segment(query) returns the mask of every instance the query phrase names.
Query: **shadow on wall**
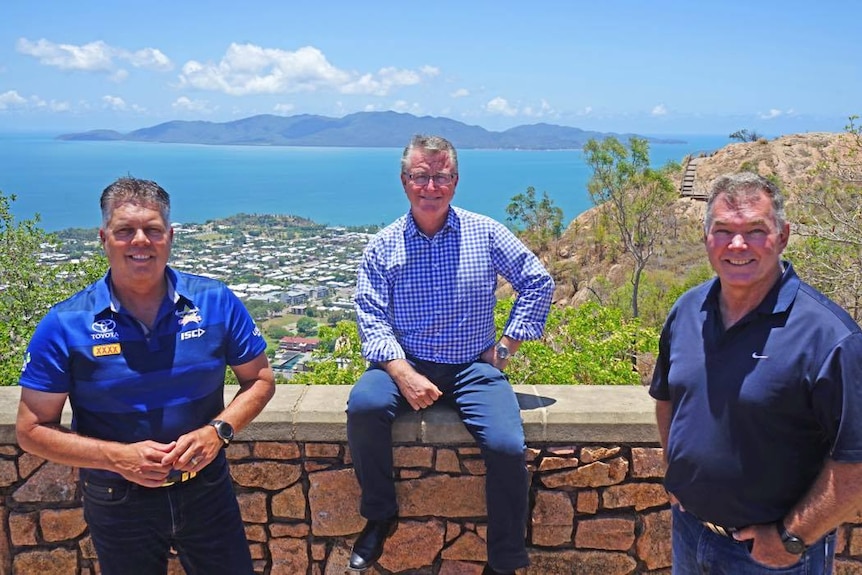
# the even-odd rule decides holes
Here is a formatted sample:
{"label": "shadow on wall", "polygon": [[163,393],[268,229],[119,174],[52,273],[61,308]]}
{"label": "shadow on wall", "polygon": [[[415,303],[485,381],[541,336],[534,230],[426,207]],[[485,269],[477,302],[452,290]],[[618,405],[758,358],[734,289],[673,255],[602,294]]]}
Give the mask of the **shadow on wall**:
{"label": "shadow on wall", "polygon": [[520,408],[522,410],[533,410],[547,407],[556,403],[555,399],[543,396],[530,395],[516,392],[515,394]]}

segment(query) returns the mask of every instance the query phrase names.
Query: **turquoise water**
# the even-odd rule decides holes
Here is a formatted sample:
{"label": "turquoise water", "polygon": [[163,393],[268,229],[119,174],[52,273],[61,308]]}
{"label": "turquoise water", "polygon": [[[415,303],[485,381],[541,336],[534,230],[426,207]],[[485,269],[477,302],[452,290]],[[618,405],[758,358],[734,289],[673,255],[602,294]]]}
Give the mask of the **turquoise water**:
{"label": "turquoise water", "polygon": [[[330,225],[384,224],[403,214],[408,206],[398,179],[401,149],[252,147],[118,142],[72,142],[56,140],[46,134],[0,134],[0,190],[18,197],[11,210],[18,220],[40,215],[42,229],[54,231],[68,227],[96,227],[99,223],[98,197],[104,187],[118,177],[128,175],[155,180],[171,194],[173,222],[201,222],[242,212],[292,214]],[[586,187],[590,174],[580,151],[460,150],[459,157],[461,178],[453,204],[505,221],[505,209],[511,198],[532,186],[548,195],[563,211],[567,222],[591,206]],[[688,142],[684,144],[653,144],[650,151],[653,165],[663,165],[667,160],[681,161],[686,154],[717,149],[730,142],[723,136],[675,136]]]}

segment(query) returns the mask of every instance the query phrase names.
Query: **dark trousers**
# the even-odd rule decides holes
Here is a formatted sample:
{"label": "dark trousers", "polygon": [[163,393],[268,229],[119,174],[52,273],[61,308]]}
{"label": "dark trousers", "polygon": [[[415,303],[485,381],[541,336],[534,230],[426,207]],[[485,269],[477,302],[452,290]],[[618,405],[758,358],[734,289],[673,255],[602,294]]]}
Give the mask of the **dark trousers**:
{"label": "dark trousers", "polygon": [[[490,364],[480,362],[458,365],[438,364],[421,361],[411,361],[416,369],[437,385],[444,395],[438,400],[454,407],[480,447],[486,466],[486,500],[488,519],[487,547],[489,564],[498,571],[511,571],[529,564],[525,543],[527,513],[528,479],[525,461],[525,442],[519,406],[511,385],[502,373]],[[413,410],[388,374],[380,366],[372,365],[353,387],[348,400],[347,415],[348,440],[357,477],[362,490],[360,512],[366,519],[378,520],[390,517],[398,512],[393,475],[392,424],[397,415]]]}
{"label": "dark trousers", "polygon": [[830,575],[833,571],[833,558],[835,550],[835,533],[833,532],[811,545],[800,557],[797,563],[785,568],[771,568],[756,562],[752,557],[749,550],[749,542],[741,541],[715,534],[693,515],[681,510],[676,504],[672,508],[672,575],[696,575],[701,574],[718,575]]}
{"label": "dark trousers", "polygon": [[193,479],[166,487],[148,488],[119,479],[106,479],[82,469],[82,488],[84,495],[84,513],[97,554],[102,575],[166,575],[170,550],[174,547],[187,575],[252,575],[253,567],[248,544],[225,457],[222,453]]}

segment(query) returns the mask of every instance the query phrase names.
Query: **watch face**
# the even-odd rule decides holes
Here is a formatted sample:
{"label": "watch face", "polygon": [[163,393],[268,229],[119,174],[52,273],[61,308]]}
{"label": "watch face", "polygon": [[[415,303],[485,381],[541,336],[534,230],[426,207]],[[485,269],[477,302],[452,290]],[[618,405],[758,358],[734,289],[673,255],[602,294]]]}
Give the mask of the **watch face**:
{"label": "watch face", "polygon": [[806,547],[804,543],[799,539],[792,536],[783,541],[786,551],[793,554],[801,554],[805,551]]}
{"label": "watch face", "polygon": [[778,522],[778,529],[780,537],[785,549],[789,553],[798,555],[804,553],[807,548],[804,542],[798,537],[789,532],[784,525],[783,522]]}
{"label": "watch face", "polygon": [[233,439],[234,431],[232,427],[229,423],[222,421],[218,427],[219,435],[224,439],[231,440]]}
{"label": "watch face", "polygon": [[501,344],[500,344],[495,347],[496,356],[501,359],[507,359],[511,356],[508,348]]}
{"label": "watch face", "polygon": [[234,435],[234,431],[232,427],[229,423],[220,420],[216,420],[211,423],[216,430],[218,435],[223,441],[228,442],[232,441]]}

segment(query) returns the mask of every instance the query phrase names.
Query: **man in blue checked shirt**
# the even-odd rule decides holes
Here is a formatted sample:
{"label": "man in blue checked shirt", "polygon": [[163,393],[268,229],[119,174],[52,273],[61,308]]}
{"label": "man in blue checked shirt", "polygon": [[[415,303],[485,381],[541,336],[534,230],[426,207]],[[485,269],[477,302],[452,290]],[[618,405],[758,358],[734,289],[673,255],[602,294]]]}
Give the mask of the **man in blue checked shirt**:
{"label": "man in blue checked shirt", "polygon": [[[352,389],[348,402],[348,440],[362,494],[360,512],[368,521],[354,545],[349,568],[364,572],[381,557],[385,540],[397,528],[398,512],[393,475],[391,428],[394,418],[410,409],[422,410],[440,400],[454,407],[479,445],[487,467],[486,486],[488,563],[483,573],[487,575],[511,573],[529,563],[524,542],[528,492],[524,437],[518,402],[503,370],[523,340],[541,338],[554,290],[554,282],[535,255],[501,224],[487,217],[450,206],[459,179],[457,153],[450,142],[437,136],[415,136],[402,154],[401,179],[411,210],[375,236],[366,248],[359,272],[355,300],[363,354],[371,365]],[[493,316],[498,274],[507,279],[519,294],[500,339],[496,338]]]}

